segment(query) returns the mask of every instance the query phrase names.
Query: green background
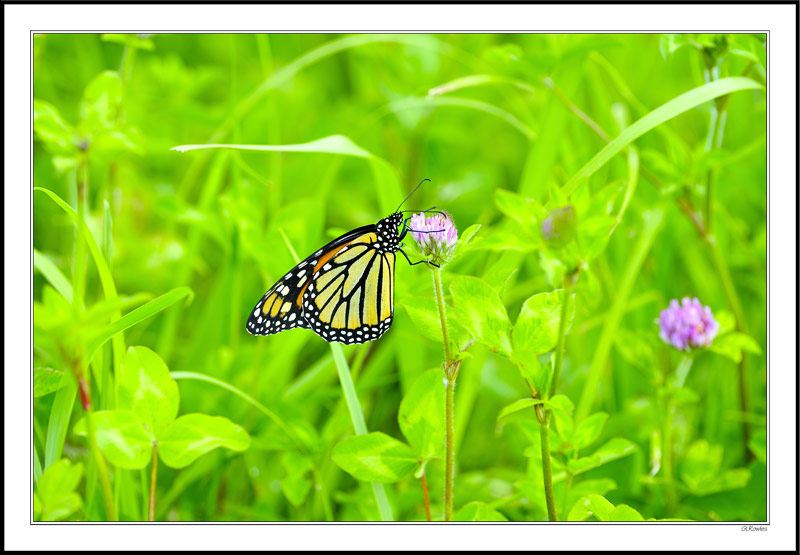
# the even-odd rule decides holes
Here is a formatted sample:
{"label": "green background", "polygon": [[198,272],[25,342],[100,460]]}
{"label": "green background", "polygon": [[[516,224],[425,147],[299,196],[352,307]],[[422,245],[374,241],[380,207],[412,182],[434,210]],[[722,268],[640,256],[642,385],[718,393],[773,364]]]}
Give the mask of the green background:
{"label": "green background", "polygon": [[[182,470],[159,467],[156,520],[377,520],[373,488],[342,471],[330,457],[335,444],[353,433],[329,346],[307,329],[256,338],[245,332],[246,317],[266,289],[295,264],[283,234],[302,258],[340,233],[384,218],[422,178],[431,178],[408,202],[406,208],[442,207],[451,213],[460,231],[481,223],[470,249],[444,271],[445,291],[455,275],[478,276],[497,286],[512,323],[528,296],[561,287],[546,270],[547,263],[495,201],[500,188],[554,207],[560,188],[620,130],[686,91],[728,76],[745,76],[766,87],[764,36],[560,35],[134,35],[52,34],[34,37],[34,96],[59,114],[35,123],[34,186],[50,189],[82,214],[111,268],[122,314],[176,287],[189,286],[195,295],[124,331],[124,343],[153,348],[172,370],[206,374],[240,389],[288,422],[313,448],[312,456],[296,452],[270,418],[231,392],[199,381],[179,380],[182,413],[199,412],[225,416],[247,429],[253,441],[245,452],[213,451]],[[664,427],[658,392],[681,358],[658,339],[657,316],[672,298],[695,297],[766,350],[766,92],[750,88],[686,110],[635,141],[639,182],[618,227],[582,269],[559,389],[577,405],[588,380],[598,378],[588,409],[609,414],[600,436],[581,456],[619,436],[635,444],[634,452],[555,486],[556,503],[564,517],[580,495],[601,494],[615,505],[630,505],[645,517],[708,520],[766,520],[766,358],[753,344],[739,363],[717,352],[698,352],[673,420],[674,479],[653,472]],[[511,520],[546,520],[539,459],[523,454],[538,443],[533,409],[497,421],[502,407],[530,395],[514,364],[477,341],[461,367],[456,396],[456,509],[480,500]],[[395,322],[381,340],[345,349],[369,429],[402,439],[397,418],[399,403],[419,375],[442,364],[441,344],[420,333],[405,307],[432,301],[431,273],[422,265],[409,267],[401,256],[396,269]],[[75,245],[75,224],[47,195],[35,192],[33,244],[98,311],[94,317],[65,316],[75,335],[110,321],[100,282],[90,255]],[[42,461],[55,413],[66,422],[63,457],[88,464],[85,439],[72,431],[82,409],[47,394],[34,399],[34,448]],[[42,271],[34,271],[34,366],[64,371],[69,365],[47,320],[61,309]],[[333,135],[346,136],[351,155],[312,152],[172,151],[176,145],[214,143],[285,145],[306,143]],[[112,482],[120,519],[140,520],[144,516],[149,473],[114,469]],[[622,188],[631,182],[630,149],[625,149],[581,183],[576,196],[593,197],[610,184]],[[421,483],[412,474],[385,488],[396,519],[425,520]],[[618,323],[604,332],[652,211],[663,215],[635,271]],[[96,480],[85,477],[75,487],[81,498],[70,519],[106,519]],[[113,408],[114,397],[97,386],[95,372],[111,372],[112,349],[106,344],[91,373],[95,407]],[[436,459],[426,467],[432,513],[441,519],[444,464]],[[587,203],[581,222],[619,203],[621,195],[604,203]],[[593,371],[593,358],[604,341],[609,350]],[[563,461],[577,453],[555,452]]]}

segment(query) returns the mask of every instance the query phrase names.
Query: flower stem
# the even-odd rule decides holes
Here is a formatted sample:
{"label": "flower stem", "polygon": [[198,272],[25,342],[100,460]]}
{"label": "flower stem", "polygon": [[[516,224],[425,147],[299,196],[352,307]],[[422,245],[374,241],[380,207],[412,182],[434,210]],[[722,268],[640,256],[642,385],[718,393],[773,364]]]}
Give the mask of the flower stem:
{"label": "flower stem", "polygon": [[554,522],[558,521],[555,505],[553,490],[549,438],[549,414],[544,423],[540,423],[541,450],[542,456],[543,481],[544,483],[546,503],[548,516],[548,521]]}
{"label": "flower stem", "polygon": [[[550,411],[538,409],[537,413],[540,429],[543,479],[548,517],[549,521],[557,521],[557,516],[553,491],[549,435]],[[553,375],[546,399],[550,398],[556,394],[562,366],[567,325],[568,309],[572,286],[574,281],[571,276],[564,279],[564,296],[561,306]],[[537,404],[537,408],[542,406]]]}
{"label": "flower stem", "polygon": [[453,512],[453,497],[455,466],[454,457],[454,401],[455,379],[446,379],[446,412],[445,417],[446,421],[445,436],[446,457],[445,480],[445,521],[451,521]]}
{"label": "flower stem", "polygon": [[565,280],[564,296],[561,307],[556,349],[555,353],[554,370],[548,397],[549,398],[556,394],[563,362],[564,348],[567,324],[568,306],[570,300],[571,288],[568,283],[570,279]]}
{"label": "flower stem", "polygon": [[154,514],[155,498],[157,474],[157,465],[158,461],[157,452],[157,444],[155,441],[153,444],[152,464],[151,481],[150,488],[149,505],[148,518],[150,522],[154,522]]}
{"label": "flower stem", "polygon": [[440,268],[435,268],[431,268],[433,274],[434,286],[440,321],[440,325],[442,330],[444,344],[445,362],[446,365],[452,361],[452,357],[450,347],[444,299]]}
{"label": "flower stem", "polygon": [[444,380],[446,393],[445,408],[445,521],[451,521],[453,514],[453,497],[455,466],[454,455],[454,403],[455,383],[459,365],[453,361],[450,347],[441,274],[441,270],[437,268],[431,268],[433,275],[433,280],[443,338],[445,358],[444,366]]}
{"label": "flower stem", "polygon": [[426,514],[428,522],[432,521],[428,491],[426,478],[426,474],[424,472],[421,477],[421,482],[423,491]]}

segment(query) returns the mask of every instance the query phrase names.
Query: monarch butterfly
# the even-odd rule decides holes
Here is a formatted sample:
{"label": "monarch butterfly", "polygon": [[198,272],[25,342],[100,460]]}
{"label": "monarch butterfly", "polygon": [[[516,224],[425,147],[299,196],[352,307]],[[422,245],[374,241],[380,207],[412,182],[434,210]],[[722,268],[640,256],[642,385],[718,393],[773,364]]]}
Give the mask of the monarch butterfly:
{"label": "monarch butterfly", "polygon": [[[297,327],[310,329],[327,341],[348,344],[363,343],[377,339],[389,329],[393,318],[394,300],[394,275],[395,253],[399,250],[411,265],[429,261],[425,260],[412,263],[401,247],[401,242],[409,230],[400,210],[401,204],[395,212],[374,224],[357,228],[331,241],[296,265],[266,292],[252,310],[247,322],[247,331],[253,335],[269,335]],[[397,229],[402,223],[404,228],[398,233]]]}

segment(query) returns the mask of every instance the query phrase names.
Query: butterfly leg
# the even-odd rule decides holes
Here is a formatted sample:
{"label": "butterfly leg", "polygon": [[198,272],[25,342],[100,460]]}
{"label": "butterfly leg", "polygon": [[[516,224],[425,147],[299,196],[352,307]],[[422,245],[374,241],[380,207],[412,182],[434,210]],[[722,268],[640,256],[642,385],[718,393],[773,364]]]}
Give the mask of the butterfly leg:
{"label": "butterfly leg", "polygon": [[415,265],[423,263],[427,263],[438,268],[440,267],[439,265],[434,263],[427,260],[423,260],[415,262],[411,262],[409,258],[405,252],[401,249],[398,249],[403,255],[406,259],[408,261],[409,265]]}

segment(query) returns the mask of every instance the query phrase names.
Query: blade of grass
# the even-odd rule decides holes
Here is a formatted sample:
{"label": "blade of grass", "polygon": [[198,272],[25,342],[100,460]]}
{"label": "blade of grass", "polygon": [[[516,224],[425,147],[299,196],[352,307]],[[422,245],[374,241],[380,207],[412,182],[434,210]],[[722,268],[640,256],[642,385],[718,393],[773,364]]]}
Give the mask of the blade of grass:
{"label": "blade of grass", "polygon": [[[343,393],[353,426],[357,435],[363,435],[368,433],[365,419],[356,393],[349,366],[344,355],[343,349],[339,343],[331,342],[330,345]],[[373,483],[372,486],[380,516],[382,521],[394,521],[393,512],[382,483]],[[283,234],[284,239],[297,264],[301,262],[287,236]]]}
{"label": "blade of grass", "polygon": [[33,263],[34,269],[39,271],[55,289],[58,292],[70,303],[72,303],[73,297],[73,289],[71,284],[64,274],[60,270],[52,261],[49,257],[34,248],[33,251]]}
{"label": "blade of grass", "polygon": [[43,470],[47,469],[50,465],[60,459],[78,388],[77,384],[71,372],[65,372],[62,378],[62,386],[57,392],[50,412],[45,445],[45,461]]}
{"label": "blade of grass", "polygon": [[[346,402],[355,431],[359,435],[367,435],[368,431],[361,407],[356,394],[349,367],[340,344],[336,343],[330,343],[331,349]],[[383,484],[372,482],[372,487],[382,521],[394,521],[393,512],[388,500]]]}
{"label": "blade of grass", "polygon": [[593,355],[590,367],[575,413],[575,420],[576,424],[583,420],[590,412],[622,317],[628,303],[627,300],[634,285],[640,269],[654,241],[663,221],[663,210],[655,209],[643,213],[644,222],[637,242],[631,253],[622,278],[617,289],[613,304],[609,312]]}
{"label": "blade of grass", "polygon": [[503,76],[487,74],[475,74],[461,77],[447,82],[439,86],[432,88],[428,91],[428,96],[436,96],[446,94],[458,90],[480,86],[504,84],[511,85],[528,93],[535,94],[535,89],[527,83]]}
{"label": "blade of grass", "polygon": [[39,456],[35,444],[32,445],[33,453],[33,459],[34,481],[34,485],[38,485],[38,481],[41,476],[43,471]]}
{"label": "blade of grass", "polygon": [[625,129],[581,168],[562,188],[563,195],[569,196],[576,190],[581,181],[589,177],[619,152],[648,131],[673,118],[714,98],[742,90],[763,89],[762,85],[750,79],[741,77],[728,77],[699,86],[676,97],[655,109]]}
{"label": "blade of grass", "polygon": [[96,336],[91,339],[87,342],[86,352],[89,360],[93,357],[96,351],[107,341],[123,331],[160,312],[185,297],[192,297],[193,293],[191,289],[187,287],[178,287],[148,302],[142,306],[135,309],[118,319],[109,324],[99,331]]}
{"label": "blade of grass", "polygon": [[[268,94],[290,81],[302,70],[331,56],[349,49],[380,43],[388,43],[403,44],[448,53],[455,49],[433,36],[408,34],[358,34],[335,39],[313,49],[300,56],[288,64],[273,72],[251,93],[238,103],[232,114],[214,131],[207,142],[214,143],[224,139],[232,130],[234,122],[240,119]],[[181,191],[198,180],[198,174],[204,162],[204,157],[197,157],[187,171],[181,185]]]}
{"label": "blade of grass", "polygon": [[177,380],[184,379],[190,379],[210,383],[233,393],[247,402],[266,416],[282,429],[287,435],[291,439],[302,449],[302,444],[291,429],[277,414],[249,395],[232,385],[216,378],[203,374],[187,371],[174,371],[170,373],[173,378]]}
{"label": "blade of grass", "polygon": [[[104,294],[107,300],[116,299],[117,293],[113,278],[102,252],[97,244],[93,235],[85,223],[80,219],[75,211],[54,192],[42,187],[34,187],[34,191],[42,192],[52,199],[73,221],[79,227],[94,260]],[[112,348],[114,360],[114,375],[118,375],[121,362],[125,352],[124,339],[121,334],[117,334],[112,340]],[[111,318],[115,320],[121,317],[119,309],[114,309],[111,314]]]}
{"label": "blade of grass", "polygon": [[470,109],[480,111],[489,114],[502,120],[509,124],[521,133],[529,140],[534,140],[537,134],[529,127],[513,115],[506,111],[493,105],[473,99],[457,97],[451,97],[429,96],[420,98],[414,97],[406,98],[394,101],[389,104],[389,110],[395,112],[408,109],[419,108],[442,107],[457,107]]}
{"label": "blade of grass", "polygon": [[213,149],[226,149],[273,152],[322,153],[363,158],[371,162],[376,184],[380,206],[383,213],[388,214],[396,207],[396,203],[403,198],[402,188],[397,175],[392,166],[385,160],[360,147],[348,137],[343,135],[331,135],[306,143],[283,145],[251,145],[229,144],[187,145],[176,146],[171,149],[180,152]]}

